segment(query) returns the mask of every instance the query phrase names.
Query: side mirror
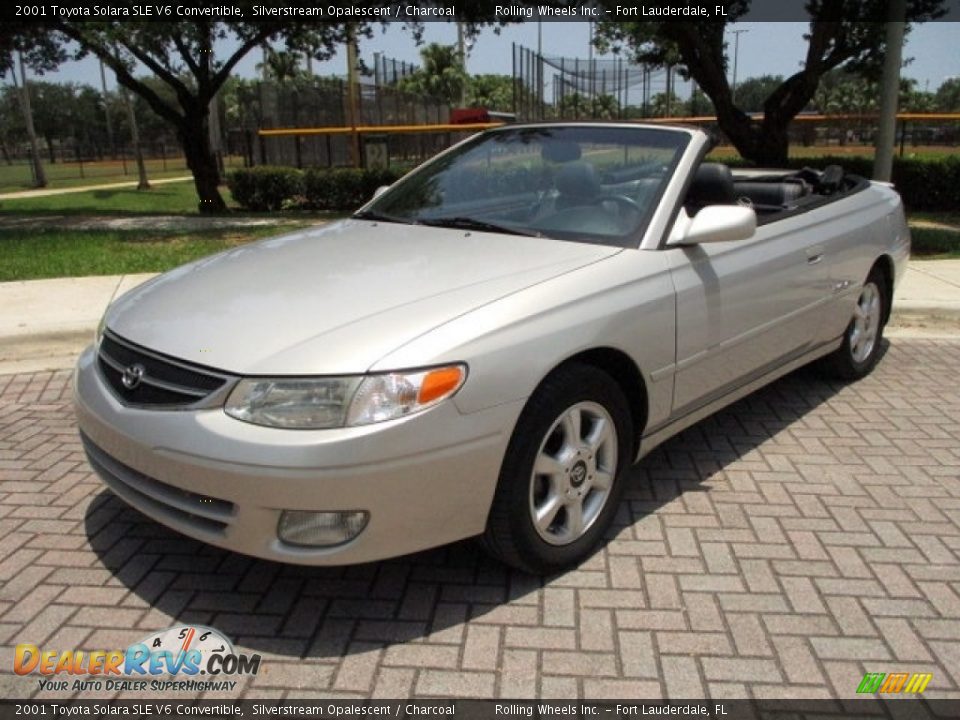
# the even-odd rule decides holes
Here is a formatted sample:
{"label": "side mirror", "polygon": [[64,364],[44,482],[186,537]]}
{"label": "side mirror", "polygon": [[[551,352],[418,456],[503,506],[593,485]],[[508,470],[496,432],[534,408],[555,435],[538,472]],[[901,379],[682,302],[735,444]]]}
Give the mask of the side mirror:
{"label": "side mirror", "polygon": [[669,244],[685,246],[705,243],[735,241],[748,239],[754,235],[757,223],[756,214],[753,208],[735,205],[712,205],[701,208],[690,222],[686,229],[673,238]]}
{"label": "side mirror", "polygon": [[391,187],[389,185],[385,185],[377,188],[374,193],[372,199],[375,199],[379,197]]}

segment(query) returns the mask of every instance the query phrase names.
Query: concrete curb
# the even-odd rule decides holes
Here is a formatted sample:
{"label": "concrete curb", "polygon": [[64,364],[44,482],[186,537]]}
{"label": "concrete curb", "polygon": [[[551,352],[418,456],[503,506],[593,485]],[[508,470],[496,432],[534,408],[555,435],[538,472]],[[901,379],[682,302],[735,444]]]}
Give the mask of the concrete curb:
{"label": "concrete curb", "polygon": [[[0,336],[0,375],[45,371],[62,370],[72,368],[78,355],[92,342],[97,324],[92,322],[87,328],[56,331],[48,331],[12,336]],[[909,304],[893,311],[887,331],[888,336],[960,337],[960,307],[955,308],[932,305]]]}
{"label": "concrete curb", "polygon": [[[121,276],[54,279],[0,283],[0,374],[71,368],[78,354],[91,342],[97,325],[105,309],[114,298],[155,276],[151,273]],[[923,262],[911,261],[897,291],[888,332],[889,336],[960,337],[960,259]]]}

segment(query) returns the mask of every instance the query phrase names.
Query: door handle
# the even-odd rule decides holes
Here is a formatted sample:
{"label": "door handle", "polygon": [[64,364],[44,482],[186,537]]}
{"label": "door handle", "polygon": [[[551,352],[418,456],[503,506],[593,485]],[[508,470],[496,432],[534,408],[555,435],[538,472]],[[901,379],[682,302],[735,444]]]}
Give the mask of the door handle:
{"label": "door handle", "polygon": [[822,261],[824,254],[824,246],[820,245],[809,247],[806,249],[807,263],[810,265],[814,265]]}

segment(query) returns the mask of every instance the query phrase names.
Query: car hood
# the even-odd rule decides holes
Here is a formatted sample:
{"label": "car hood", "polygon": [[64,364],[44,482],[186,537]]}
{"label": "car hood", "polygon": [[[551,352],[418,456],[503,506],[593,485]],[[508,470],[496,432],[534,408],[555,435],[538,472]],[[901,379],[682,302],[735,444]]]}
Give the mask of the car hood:
{"label": "car hood", "polygon": [[529,237],[356,220],[347,221],[265,240],[179,267],[123,295],[109,309],[105,323],[111,331],[132,342],[176,358],[237,374],[339,374],[363,372],[391,350],[462,314],[517,291],[619,252],[620,248]]}

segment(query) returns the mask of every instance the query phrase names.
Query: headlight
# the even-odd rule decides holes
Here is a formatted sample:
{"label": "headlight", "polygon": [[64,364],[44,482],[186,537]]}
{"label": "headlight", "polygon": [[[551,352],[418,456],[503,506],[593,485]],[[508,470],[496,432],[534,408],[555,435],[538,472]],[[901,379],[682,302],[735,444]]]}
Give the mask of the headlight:
{"label": "headlight", "polygon": [[239,382],[227,399],[225,410],[231,417],[258,425],[295,429],[318,429],[369,424],[397,418],[429,408],[454,394],[462,385],[466,377],[466,368],[460,364],[446,367],[392,373],[336,378],[296,378],[246,379]]}

